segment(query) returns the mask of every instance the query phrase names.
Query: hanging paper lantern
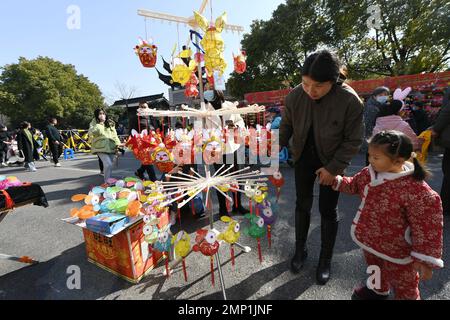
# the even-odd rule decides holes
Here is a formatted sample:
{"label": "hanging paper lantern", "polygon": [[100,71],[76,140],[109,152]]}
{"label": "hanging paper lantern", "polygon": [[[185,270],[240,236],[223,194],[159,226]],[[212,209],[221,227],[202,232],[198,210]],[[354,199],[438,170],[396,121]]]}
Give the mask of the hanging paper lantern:
{"label": "hanging paper lantern", "polygon": [[202,39],[201,44],[205,52],[205,66],[208,73],[212,75],[215,70],[219,71],[221,76],[225,70],[227,65],[223,55],[224,48],[225,46],[221,34],[226,23],[226,13],[225,13],[217,19],[214,26],[209,26],[208,20],[203,16],[197,12],[194,12],[194,16],[196,21],[201,29],[205,32],[204,38]]}
{"label": "hanging paper lantern", "polygon": [[214,287],[214,263],[213,256],[218,252],[220,244],[217,240],[217,235],[214,231],[210,231],[203,229],[197,231],[197,234],[195,240],[196,244],[192,247],[194,252],[199,252],[206,256],[210,256],[210,263],[212,283]]}
{"label": "hanging paper lantern", "polygon": [[161,172],[165,173],[169,173],[174,167],[174,159],[173,155],[169,149],[163,144],[161,144],[156,148],[154,149],[152,154],[151,156],[154,163]]}
{"label": "hanging paper lantern", "polygon": [[155,244],[158,239],[158,236],[159,230],[157,226],[158,225],[160,221],[156,217],[149,215],[145,215],[143,220],[145,225],[143,229],[144,239],[148,244],[153,245]]}
{"label": "hanging paper lantern", "polygon": [[132,130],[132,133],[128,140],[126,144],[128,148],[132,150],[135,157],[138,160],[144,165],[149,165],[153,164],[153,160],[151,156],[152,150],[160,144],[161,140],[158,136],[153,131],[149,136],[147,130],[143,130],[141,134],[138,133],[134,130]]}
{"label": "hanging paper lantern", "polygon": [[240,224],[236,221],[230,218],[230,217],[225,216],[221,218],[222,221],[228,223],[228,225],[227,229],[218,236],[218,240],[222,240],[230,244],[230,251],[232,264],[233,266],[235,265],[234,244],[238,242],[241,234],[240,231]]}
{"label": "hanging paper lantern", "polygon": [[135,53],[138,55],[141,62],[143,66],[147,68],[151,68],[155,67],[157,60],[157,47],[154,45],[149,44],[145,42],[140,43],[142,44],[136,46],[135,49]]}
{"label": "hanging paper lantern", "polygon": [[281,173],[282,172],[276,172],[271,176],[269,177],[269,181],[276,187],[277,191],[277,203],[279,198],[281,189],[285,183],[285,180]]}
{"label": "hanging paper lantern", "polygon": [[195,131],[193,130],[188,133],[186,129],[179,129],[175,131],[175,137],[178,142],[175,147],[173,151],[174,158],[176,164],[193,164],[195,156],[193,139],[195,135]]}
{"label": "hanging paper lantern", "polygon": [[204,134],[203,136],[204,140],[203,149],[203,158],[206,164],[210,164],[219,163],[223,160],[223,152],[224,146],[221,138],[221,134],[220,130],[213,131],[209,130],[204,130]]}
{"label": "hanging paper lantern", "polygon": [[199,95],[199,91],[197,87],[199,83],[199,81],[195,73],[196,72],[192,72],[191,77],[189,81],[186,85],[185,94],[186,97],[190,97],[194,98],[198,96]]}
{"label": "hanging paper lantern", "polygon": [[186,282],[188,281],[186,267],[185,259],[189,254],[191,249],[190,238],[189,234],[184,231],[179,231],[172,239],[172,243],[174,247],[175,255],[178,257],[182,258],[182,263],[184,276]]}
{"label": "hanging paper lantern", "polygon": [[264,223],[267,227],[267,234],[269,246],[269,249],[271,246],[271,233],[272,225],[276,222],[278,213],[278,206],[275,204],[272,205],[270,201],[266,200],[265,199],[264,203],[258,205],[261,218],[264,220]]}
{"label": "hanging paper lantern", "polygon": [[214,231],[210,231],[203,229],[196,231],[197,234],[195,240],[196,244],[192,247],[194,252],[199,252],[206,256],[212,256],[218,252],[219,248],[219,243],[217,240],[217,236],[215,232]]}
{"label": "hanging paper lantern", "polygon": [[254,238],[257,239],[258,245],[258,249],[259,259],[261,263],[262,261],[262,254],[261,247],[260,238],[264,236],[266,232],[266,230],[264,227],[264,222],[263,218],[251,214],[247,214],[246,213],[245,218],[249,220],[250,224],[250,226],[244,230],[244,234],[245,234]]}
{"label": "hanging paper lantern", "polygon": [[234,65],[234,70],[237,74],[241,74],[245,72],[247,67],[246,61],[247,57],[246,52],[242,50],[240,54],[236,56],[233,53]]}
{"label": "hanging paper lantern", "polygon": [[194,70],[196,69],[197,65],[195,61],[193,60],[190,61],[188,67],[181,59],[181,63],[178,62],[173,68],[172,71],[172,80],[175,82],[179,83],[183,86],[185,86],[189,81]]}

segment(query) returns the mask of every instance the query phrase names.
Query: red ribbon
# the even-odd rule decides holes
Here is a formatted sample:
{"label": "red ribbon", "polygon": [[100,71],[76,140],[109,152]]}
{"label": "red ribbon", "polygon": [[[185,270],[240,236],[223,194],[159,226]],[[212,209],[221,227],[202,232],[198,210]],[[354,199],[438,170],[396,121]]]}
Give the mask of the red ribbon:
{"label": "red ribbon", "polygon": [[2,193],[5,197],[5,208],[8,209],[13,209],[15,207],[15,203],[14,201],[6,190],[1,190]]}

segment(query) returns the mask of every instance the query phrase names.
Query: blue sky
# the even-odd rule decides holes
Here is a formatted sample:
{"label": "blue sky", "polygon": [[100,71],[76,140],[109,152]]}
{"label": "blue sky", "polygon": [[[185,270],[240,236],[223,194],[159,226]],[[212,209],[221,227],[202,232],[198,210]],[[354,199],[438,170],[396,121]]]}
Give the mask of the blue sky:
{"label": "blue sky", "polygon": [[[140,37],[145,38],[145,19],[137,14],[137,9],[145,9],[187,17],[192,16],[193,10],[198,10],[202,0],[89,0],[1,0],[0,5],[0,66],[16,62],[20,56],[32,59],[40,55],[49,57],[75,65],[77,71],[99,85],[104,95],[109,100],[117,97],[116,82],[120,82],[129,86],[137,87],[137,95],[164,93],[167,97],[168,87],[159,80],[155,70],[143,68],[133,50]],[[229,23],[241,25],[249,32],[251,22],[256,19],[268,20],[282,0],[213,0],[213,13],[214,19],[226,10]],[[177,25],[147,19],[147,32],[159,49],[159,54],[169,59],[173,46],[178,42]],[[237,34],[223,33],[226,46],[225,56],[229,65],[226,75],[232,72],[232,53],[238,51],[240,38]],[[70,16],[66,9],[72,4],[80,8],[81,26],[80,30],[69,30],[66,23]],[[186,42],[189,31],[188,27],[179,25],[180,45]],[[162,69],[162,62],[160,58],[157,65]],[[209,19],[209,5],[205,13]]]}

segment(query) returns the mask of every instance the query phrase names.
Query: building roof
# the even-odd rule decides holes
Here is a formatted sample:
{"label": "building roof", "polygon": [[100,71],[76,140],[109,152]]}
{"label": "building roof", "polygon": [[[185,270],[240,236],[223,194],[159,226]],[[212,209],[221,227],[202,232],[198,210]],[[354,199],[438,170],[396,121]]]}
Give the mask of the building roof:
{"label": "building roof", "polygon": [[165,98],[163,92],[162,94],[152,95],[139,97],[128,99],[119,100],[114,102],[114,104],[110,107],[121,107],[125,108],[126,107],[131,108],[138,107],[140,102],[142,101],[146,101],[149,105],[150,108],[156,108],[162,105],[165,106],[165,105],[169,106],[169,101]]}

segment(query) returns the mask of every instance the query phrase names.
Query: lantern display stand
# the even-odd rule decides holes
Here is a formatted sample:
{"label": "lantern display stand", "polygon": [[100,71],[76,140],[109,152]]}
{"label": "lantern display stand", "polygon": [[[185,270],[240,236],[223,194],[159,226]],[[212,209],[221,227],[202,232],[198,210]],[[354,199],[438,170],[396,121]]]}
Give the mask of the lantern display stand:
{"label": "lantern display stand", "polygon": [[[224,165],[212,175],[209,165],[204,165],[205,177],[196,172],[192,169],[194,176],[182,174],[183,178],[177,177],[183,182],[161,182],[165,190],[178,191],[175,193],[182,191],[180,195],[173,199],[164,203],[166,206],[189,195],[189,198],[178,204],[178,208],[182,207],[205,189],[207,190],[205,207],[209,216],[209,222],[211,231],[219,233],[214,226],[214,213],[211,198],[211,189],[215,189],[227,198],[232,201],[231,197],[222,192],[218,186],[235,181],[242,182],[258,182],[267,181],[268,179],[262,177],[260,171],[255,171],[249,172],[250,167],[228,174],[226,173],[234,166],[230,165],[226,170]],[[150,109],[138,109],[138,116],[146,116],[175,118],[182,117],[201,119],[201,129],[206,128],[206,119],[214,123],[211,118],[237,114],[242,115],[257,114],[265,111],[265,106],[252,105],[245,108],[221,110],[208,110],[204,102],[204,90],[202,78],[202,67],[200,62],[197,66],[198,71],[199,87],[200,109],[196,109],[183,105],[181,111],[169,111]],[[185,18],[167,14],[145,10],[138,10],[138,15],[153,19],[167,21],[187,25],[195,29],[200,28],[194,17]],[[218,252],[214,255],[216,260],[222,292],[224,300],[227,300],[225,283],[221,266],[220,254]],[[244,31],[243,27],[234,25],[226,24],[222,29],[240,33]],[[246,253],[250,252],[251,248],[238,243],[233,244]],[[205,10],[208,0],[204,0],[201,5],[199,12],[200,14]],[[174,268],[182,262],[182,259],[178,259],[171,264],[170,269]],[[198,37],[196,37],[197,55],[201,54]],[[235,192],[245,193],[238,187],[229,189]],[[165,269],[164,274],[168,273]]]}

